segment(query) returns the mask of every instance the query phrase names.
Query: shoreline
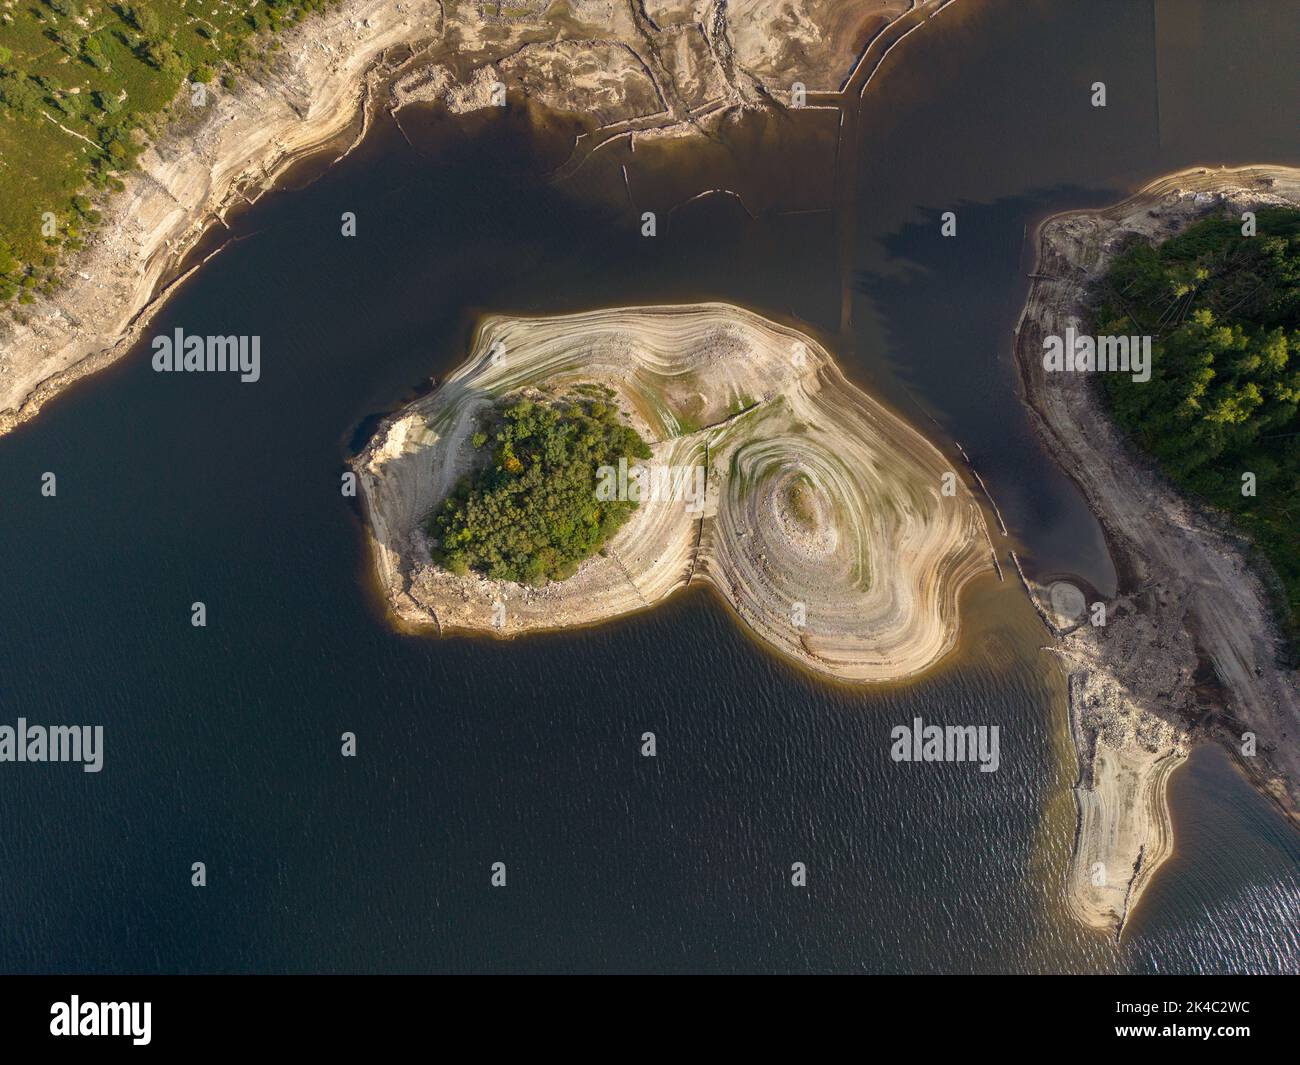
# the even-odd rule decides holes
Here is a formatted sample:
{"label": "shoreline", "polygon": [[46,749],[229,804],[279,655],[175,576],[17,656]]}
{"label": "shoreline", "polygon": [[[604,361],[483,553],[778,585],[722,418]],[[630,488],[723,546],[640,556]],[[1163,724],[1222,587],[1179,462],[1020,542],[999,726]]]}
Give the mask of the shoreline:
{"label": "shoreline", "polygon": [[[965,483],[955,478],[951,497],[940,491],[949,461],[916,430],[847,381],[821,344],[796,331],[729,304],[606,309],[548,318],[489,317],[480,325],[470,358],[435,390],[388,417],[354,461],[378,580],[399,628],[509,635],[592,624],[651,607],[690,583],[709,583],[760,641],[820,675],[860,683],[895,681],[917,675],[945,656],[958,640],[957,599],[965,584],[991,566],[984,550],[983,515]],[[704,493],[694,514],[680,501],[644,500],[626,526],[572,577],[540,588],[450,573],[432,564],[422,523],[470,465],[468,442],[482,412],[506,395],[558,396],[582,383],[610,386],[630,423],[651,443],[655,468],[703,469]]]}
{"label": "shoreline", "polygon": [[297,162],[332,146],[355,122],[388,50],[411,41],[417,15],[437,10],[436,0],[349,0],[284,33],[282,50],[267,70],[243,75],[235,92],[212,94],[208,112],[196,124],[181,112],[173,113],[165,133],[142,155],[137,169],[125,176],[126,188],[108,199],[101,228],[92,243],[65,265],[70,277],[60,291],[22,311],[27,324],[9,320],[0,327],[0,436],[36,416],[44,404],[70,385],[123,357],[171,295],[202,265],[202,261],[177,274],[195,248],[235,207],[253,202]]}
{"label": "shoreline", "polygon": [[[1277,665],[1280,642],[1266,582],[1256,574],[1254,553],[1220,516],[1181,496],[1144,456],[1132,454],[1084,375],[1046,375],[1041,366],[1041,339],[1083,322],[1087,292],[1125,238],[1135,233],[1159,242],[1216,209],[1240,210],[1271,203],[1300,207],[1300,168],[1248,166],[1230,169],[1193,168],[1161,177],[1110,208],[1057,212],[1036,226],[1033,280],[1014,336],[1020,388],[1043,446],[1080,490],[1102,528],[1121,583],[1105,627],[1052,625],[1054,646],[1068,680],[1070,732],[1078,761],[1076,840],[1066,884],[1068,906],[1082,924],[1120,936],[1145,887],[1174,848],[1166,784],[1194,743],[1214,741],[1228,748],[1252,785],[1271,798],[1293,824],[1300,825],[1300,756],[1277,741],[1300,727],[1300,677]],[[1219,698],[1209,707],[1197,675],[1208,664],[1217,680]],[[1251,760],[1236,756],[1245,729],[1260,736],[1260,754]]]}
{"label": "shoreline", "polygon": [[[63,389],[124,357],[171,296],[217,249],[198,263],[185,266],[229,211],[254,202],[296,164],[337,144],[345,157],[365,136],[377,106],[394,111],[411,102],[439,103],[456,113],[491,106],[491,85],[498,77],[512,94],[558,113],[597,115],[592,141],[635,133],[672,137],[699,135],[735,110],[780,108],[784,90],[765,81],[800,76],[799,63],[810,94],[831,94],[876,39],[912,11],[904,0],[893,0],[869,13],[882,20],[864,42],[853,36],[864,29],[829,0],[794,0],[808,22],[800,37],[781,34],[781,6],[757,0],[704,28],[678,13],[650,23],[635,0],[588,21],[573,12],[550,17],[532,11],[491,18],[438,0],[343,0],[282,33],[266,67],[242,72],[235,90],[213,93],[199,118],[177,103],[161,134],[124,178],[126,188],[102,203],[103,223],[84,249],[64,262],[64,285],[0,322],[0,436],[31,419]],[[575,158],[600,145],[575,144]]]}

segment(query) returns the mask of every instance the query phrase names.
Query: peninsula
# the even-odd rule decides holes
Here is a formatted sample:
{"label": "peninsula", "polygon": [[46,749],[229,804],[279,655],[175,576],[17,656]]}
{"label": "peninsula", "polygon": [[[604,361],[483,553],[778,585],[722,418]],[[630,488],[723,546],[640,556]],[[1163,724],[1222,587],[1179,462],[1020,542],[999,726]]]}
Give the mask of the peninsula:
{"label": "peninsula", "polygon": [[1115,257],[1138,241],[1156,245],[1213,213],[1244,224],[1244,214],[1300,206],[1300,169],[1256,165],[1234,170],[1200,168],[1163,177],[1113,208],[1057,214],[1041,223],[1032,286],[1015,337],[1023,393],[1048,450],[1080,487],[1102,526],[1121,582],[1120,593],[1106,605],[1106,625],[1050,623],[1068,677],[1070,726],[1079,762],[1077,835],[1067,888],[1068,905],[1083,924],[1119,935],[1144,888],[1172,850],[1173,836],[1166,796],[1167,781],[1195,741],[1218,741],[1252,781],[1296,822],[1300,816],[1300,674],[1291,666],[1269,586],[1270,566],[1221,515],[1187,499],[1114,424],[1088,374],[1046,372],[1043,342],[1072,328],[1087,332],[1091,296]]}
{"label": "peninsula", "polygon": [[[938,662],[957,640],[957,596],[968,581],[991,566],[980,509],[941,453],[906,423],[848,382],[823,347],[807,335],[731,305],[716,304],[609,309],[549,318],[490,317],[481,324],[470,358],[435,390],[389,417],[353,464],[369,524],[378,578],[394,615],[404,626],[510,634],[594,623],[651,606],[694,581],[712,585],[761,641],[816,672],[851,682],[899,681]],[[429,518],[475,466],[484,417],[507,400],[557,401],[583,390],[614,406],[650,449],[643,476],[591,474],[596,491],[623,492],[630,481],[650,488],[605,546],[560,581],[524,584],[438,565]]]}

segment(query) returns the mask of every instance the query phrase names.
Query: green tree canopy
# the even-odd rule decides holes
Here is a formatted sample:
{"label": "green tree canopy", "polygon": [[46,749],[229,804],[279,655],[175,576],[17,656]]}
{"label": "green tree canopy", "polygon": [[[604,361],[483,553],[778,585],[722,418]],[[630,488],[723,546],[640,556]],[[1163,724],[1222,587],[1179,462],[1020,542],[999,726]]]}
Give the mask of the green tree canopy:
{"label": "green tree canopy", "polygon": [[455,573],[477,572],[494,579],[540,584],[569,577],[581,562],[600,549],[628,518],[637,505],[630,501],[602,501],[597,499],[597,470],[602,466],[617,466],[619,459],[650,458],[650,448],[635,430],[623,423],[608,391],[585,386],[582,392],[557,401],[511,400],[496,409],[474,439],[476,448],[492,443],[491,459],[463,482],[432,516],[429,530],[438,542],[435,559]]}
{"label": "green tree canopy", "polygon": [[[1300,384],[1300,210],[1268,209],[1257,212],[1257,235],[1244,237],[1239,217],[1213,217],[1195,224],[1156,247],[1140,242],[1117,256],[1095,294],[1093,321],[1097,335],[1152,335],[1152,374],[1149,382],[1133,382],[1128,374],[1101,374],[1105,398],[1116,419],[1160,464],[1175,482],[1232,514],[1268,556],[1284,582],[1286,602],[1279,607],[1295,650],[1300,648]],[[1255,495],[1242,495],[1243,474],[1255,474]]]}

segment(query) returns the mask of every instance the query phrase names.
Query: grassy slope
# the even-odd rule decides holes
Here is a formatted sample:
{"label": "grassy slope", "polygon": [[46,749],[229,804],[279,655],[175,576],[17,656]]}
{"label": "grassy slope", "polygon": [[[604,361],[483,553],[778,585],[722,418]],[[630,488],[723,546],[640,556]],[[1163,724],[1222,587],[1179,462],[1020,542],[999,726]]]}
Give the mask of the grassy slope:
{"label": "grassy slope", "polygon": [[[98,219],[89,196],[118,188],[121,174],[130,168],[146,137],[187,80],[207,81],[206,93],[223,91],[216,78],[225,72],[226,85],[233,84],[233,70],[248,59],[253,34],[289,25],[330,0],[149,0],[112,4],[91,0],[0,0],[0,302],[31,299],[32,290],[53,291],[62,253],[76,249]],[[56,217],[54,237],[43,231],[47,211]],[[178,106],[190,106],[191,93],[180,95]]]}

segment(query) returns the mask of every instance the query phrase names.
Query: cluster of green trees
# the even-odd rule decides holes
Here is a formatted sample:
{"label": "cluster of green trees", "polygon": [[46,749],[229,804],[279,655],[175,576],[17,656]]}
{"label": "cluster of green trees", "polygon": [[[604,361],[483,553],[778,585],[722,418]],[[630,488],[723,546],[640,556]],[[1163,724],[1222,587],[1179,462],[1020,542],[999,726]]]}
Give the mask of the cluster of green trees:
{"label": "cluster of green trees", "polygon": [[540,585],[572,575],[579,563],[600,549],[626,521],[636,506],[636,502],[597,500],[597,468],[650,457],[650,448],[634,429],[624,424],[608,390],[588,386],[558,401],[511,400],[496,408],[473,440],[476,449],[492,444],[491,459],[475,474],[466,478],[432,516],[429,528],[437,543],[435,560],[460,575],[473,570],[490,578]]}
{"label": "cluster of green trees", "polygon": [[[122,174],[131,169],[184,82],[208,84],[223,69],[222,85],[233,88],[235,70],[259,59],[266,49],[253,38],[260,31],[279,31],[335,0],[241,0],[209,6],[195,0],[135,0],[129,3],[91,3],[86,0],[34,0],[0,12],[0,156],[10,164],[0,170],[0,303],[15,297],[27,303],[36,291],[52,292],[58,281],[61,254],[77,250],[97,223],[95,211],[77,205],[88,193],[120,191]],[[56,232],[47,231],[46,211],[57,216]]]}
{"label": "cluster of green trees", "polygon": [[[1271,561],[1282,580],[1285,601],[1278,605],[1295,654],[1300,648],[1300,388],[1300,210],[1270,209],[1257,212],[1255,236],[1244,236],[1242,219],[1215,217],[1201,221],[1156,247],[1138,243],[1117,257],[1095,296],[1095,333],[1154,337],[1151,381],[1134,383],[1126,373],[1101,375],[1108,406],[1120,424],[1152,455],[1175,482],[1232,514]],[[1253,496],[1243,477],[1254,474]]]}

